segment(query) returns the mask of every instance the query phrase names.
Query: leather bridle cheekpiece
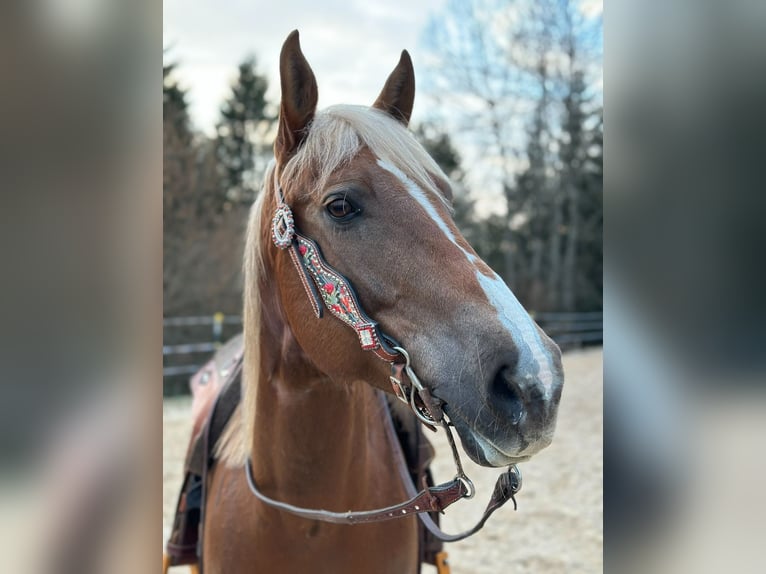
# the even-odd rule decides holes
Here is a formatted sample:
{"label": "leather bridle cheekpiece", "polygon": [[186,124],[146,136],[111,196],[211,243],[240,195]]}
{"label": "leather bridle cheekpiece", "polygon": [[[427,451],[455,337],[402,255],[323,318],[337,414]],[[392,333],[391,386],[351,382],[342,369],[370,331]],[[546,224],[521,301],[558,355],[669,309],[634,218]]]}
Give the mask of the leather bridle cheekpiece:
{"label": "leather bridle cheekpiece", "polygon": [[424,488],[417,494],[408,474],[400,472],[406,488],[412,498],[397,505],[374,510],[339,513],[298,507],[269,498],[259,490],[253,478],[250,460],[245,466],[249,486],[254,495],[268,505],[306,518],[337,523],[353,524],[393,519],[416,513],[429,530],[441,540],[456,541],[467,537],[479,530],[494,511],[510,499],[516,504],[514,496],[521,488],[521,474],[514,464],[498,478],[493,493],[482,517],[474,527],[460,534],[450,535],[443,532],[427,513],[440,512],[460,498],[473,498],[475,490],[472,482],[464,473],[459,454],[440,400],[432,396],[428,388],[422,384],[413,370],[408,352],[391,337],[381,331],[380,326],[364,312],[349,281],[325,261],[316,242],[302,235],[297,231],[291,210],[286,202],[275,167],[274,181],[278,205],[272,220],[271,236],[275,246],[289,253],[317,318],[322,318],[324,309],[355,330],[363,350],[370,351],[391,366],[390,382],[397,398],[409,406],[422,423],[435,432],[437,424],[444,429],[451,447],[456,470],[456,477],[448,483]]}

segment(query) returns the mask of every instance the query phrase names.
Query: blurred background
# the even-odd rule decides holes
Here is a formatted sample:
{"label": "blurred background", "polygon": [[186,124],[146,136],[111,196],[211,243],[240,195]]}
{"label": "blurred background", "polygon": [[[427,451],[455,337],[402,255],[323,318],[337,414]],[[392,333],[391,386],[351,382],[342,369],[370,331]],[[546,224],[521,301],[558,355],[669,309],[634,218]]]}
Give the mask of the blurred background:
{"label": "blurred background", "polygon": [[[479,255],[504,278],[526,309],[567,352],[564,361],[567,383],[554,446],[524,466],[525,490],[520,512],[500,512],[479,535],[448,548],[453,569],[464,574],[511,571],[541,574],[595,572],[602,570],[602,509],[603,173],[603,45],[601,1],[587,0],[395,0],[387,3],[294,1],[272,5],[225,0],[212,4],[169,1],[164,2],[163,101],[163,322],[165,530],[167,534],[182,477],[182,462],[190,430],[188,378],[224,340],[241,330],[243,237],[250,207],[260,192],[264,171],[271,158],[279,101],[278,53],[289,32],[298,28],[303,51],[317,76],[320,107],[338,103],[372,105],[404,48],[413,56],[417,88],[410,129],[454,183],[455,222]],[[471,465],[469,472],[481,494],[443,517],[447,532],[465,530],[477,520],[496,477],[492,471]],[[449,447],[439,442],[434,470],[438,482],[449,480]]]}
{"label": "blurred background", "polygon": [[260,188],[274,137],[279,99],[278,52],[289,31],[299,28],[303,49],[319,81],[320,107],[336,103],[371,104],[405,47],[413,57],[418,87],[411,129],[455,184],[455,221],[482,258],[505,279],[524,306],[565,347],[602,342],[603,98],[601,1],[586,0],[498,0],[391,2],[384,8],[366,3],[290,1],[289,6],[224,1],[214,4],[168,1],[164,5],[163,119],[164,199],[163,292],[166,390],[170,395],[185,388],[184,380],[215,345],[240,328],[242,239],[248,211]]}
{"label": "blurred background", "polygon": [[[556,188],[563,225],[569,225],[569,198],[555,182],[570,180],[564,167],[566,93],[572,93],[561,29],[528,17],[529,29],[514,26],[513,12],[481,13],[479,4],[436,1],[369,7],[360,2],[324,3],[321,11],[293,2],[188,3],[151,1],[51,0],[0,3],[0,253],[2,260],[0,311],[0,536],[6,572],[146,572],[158,567],[163,534],[159,518],[165,474],[160,438],[163,421],[163,317],[236,313],[216,294],[239,284],[234,270],[229,284],[174,308],[161,258],[176,247],[162,236],[163,224],[184,227],[164,205],[174,161],[194,166],[181,176],[196,179],[216,139],[243,62],[255,55],[254,75],[267,78],[265,114],[273,118],[277,95],[276,56],[286,33],[297,27],[320,84],[320,104],[372,102],[403,47],[413,53],[418,83],[413,126],[435,141],[445,135],[458,160],[476,244],[493,263],[531,310],[561,313],[531,281],[552,279],[550,247],[533,246],[533,237],[552,223],[555,210],[507,218],[509,201],[533,201],[520,190],[526,170],[538,181],[543,164],[548,184],[535,186],[549,204]],[[604,170],[605,352],[603,448],[603,570],[610,572],[762,572],[766,525],[764,380],[766,371],[763,164],[766,147],[766,3],[748,1],[670,0],[660,3],[613,1],[606,7],[604,34],[604,115],[609,166]],[[524,500],[511,528],[497,534],[505,541],[532,508],[557,510],[534,523],[533,536],[507,553],[511,558],[571,526],[574,533],[542,557],[557,572],[601,571],[601,371],[578,361],[569,371],[562,409],[569,408],[571,425],[589,427],[589,443],[560,427],[547,463],[525,468]],[[453,57],[479,47],[489,61],[508,47],[489,40],[504,27],[530,40],[529,55],[510,53],[506,80],[470,57],[464,70]],[[503,241],[479,247],[494,218],[519,238],[529,262],[542,252],[540,275],[505,264]],[[244,209],[237,194],[212,183],[218,167],[200,188],[211,192],[208,234],[230,232],[213,220]],[[577,45],[585,87],[583,111],[591,119],[600,106],[600,80],[588,49]],[[561,496],[541,490],[536,503],[530,496],[555,468],[569,479]],[[166,127],[169,101],[181,96],[189,105],[176,135]],[[575,312],[596,310],[588,277],[575,295]],[[577,260],[586,255],[586,216],[579,214]],[[269,145],[268,138],[255,144],[249,186],[257,191],[258,145]],[[166,157],[171,138],[190,138],[173,161]],[[189,267],[217,266],[216,260],[198,251]],[[566,516],[574,514],[597,526],[587,534]],[[589,191],[577,184],[577,205],[588,210]],[[551,58],[541,71],[535,58],[546,44]],[[568,568],[558,561],[584,557],[584,547],[590,560]],[[486,85],[470,97],[473,71]],[[596,477],[595,482],[580,481],[580,462]],[[601,23],[585,5],[575,16]],[[475,9],[482,26],[462,25]],[[595,138],[594,125],[584,121],[584,139]],[[559,244],[562,270],[570,235]],[[541,561],[524,563],[527,571],[541,572]],[[514,87],[513,99],[500,98],[506,84]],[[493,110],[509,123],[492,126]],[[514,135],[491,139],[505,127]],[[213,340],[211,317],[204,340]],[[202,284],[190,278],[186,293]],[[546,89],[538,80],[550,73]]]}

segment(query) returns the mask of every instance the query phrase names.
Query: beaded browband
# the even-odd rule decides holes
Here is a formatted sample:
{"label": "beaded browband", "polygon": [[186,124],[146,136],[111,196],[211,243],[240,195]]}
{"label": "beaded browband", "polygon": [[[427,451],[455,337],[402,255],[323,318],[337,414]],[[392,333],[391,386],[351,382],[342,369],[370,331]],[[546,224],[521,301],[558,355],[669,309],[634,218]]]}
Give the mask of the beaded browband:
{"label": "beaded browband", "polygon": [[379,357],[388,362],[404,362],[404,358],[394,347],[398,346],[392,338],[381,333],[378,323],[370,318],[363,310],[353,289],[347,279],[325,261],[317,244],[296,231],[293,216],[290,208],[285,202],[281,188],[277,182],[278,206],[272,221],[272,238],[275,246],[288,251],[301,279],[315,314],[319,319],[323,316],[323,305],[336,317],[355,330],[363,350],[372,351]]}

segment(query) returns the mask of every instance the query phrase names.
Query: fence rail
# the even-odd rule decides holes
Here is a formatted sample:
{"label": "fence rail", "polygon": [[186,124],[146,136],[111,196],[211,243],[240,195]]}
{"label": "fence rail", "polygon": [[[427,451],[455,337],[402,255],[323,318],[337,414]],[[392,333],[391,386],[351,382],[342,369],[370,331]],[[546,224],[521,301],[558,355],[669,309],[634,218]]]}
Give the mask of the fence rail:
{"label": "fence rail", "polygon": [[241,316],[235,315],[225,315],[217,313],[210,316],[167,317],[163,319],[163,327],[187,326],[214,325],[218,323],[222,324],[241,324],[242,320]]}
{"label": "fence rail", "polygon": [[163,318],[164,343],[163,348],[163,382],[182,377],[187,377],[197,372],[208,359],[210,355],[216,351],[225,340],[241,329],[242,317],[237,315],[225,315],[221,313],[203,316],[184,316]]}
{"label": "fence rail", "polygon": [[544,313],[530,313],[544,331],[559,345],[564,348],[569,348],[586,344],[592,344],[603,342],[603,312],[548,312]]}
{"label": "fence rail", "polygon": [[[243,319],[239,316],[216,313],[208,316],[169,317],[163,319],[165,341],[169,340],[169,334],[175,330],[185,328],[190,331],[186,341],[176,341],[171,338],[172,342],[163,345],[163,362],[167,363],[171,357],[193,357],[191,361],[163,365],[163,380],[194,374],[214,351],[218,349],[224,340],[226,326],[230,330],[241,325]],[[536,322],[562,347],[567,348],[603,342],[603,312],[593,312],[572,313],[564,312],[546,312],[544,313],[530,313]],[[206,333],[204,327],[211,328]]]}

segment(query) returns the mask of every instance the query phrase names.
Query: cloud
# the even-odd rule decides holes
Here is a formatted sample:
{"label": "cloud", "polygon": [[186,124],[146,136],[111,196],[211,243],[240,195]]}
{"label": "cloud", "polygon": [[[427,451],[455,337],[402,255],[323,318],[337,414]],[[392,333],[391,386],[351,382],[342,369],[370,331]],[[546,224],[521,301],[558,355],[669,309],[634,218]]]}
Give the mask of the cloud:
{"label": "cloud", "polygon": [[393,0],[384,5],[356,0],[351,2],[335,0],[319,3],[312,0],[290,0],[274,3],[222,0],[215,3],[191,3],[180,0],[166,0],[164,4],[164,41],[169,50],[168,58],[179,63],[177,71],[180,82],[189,92],[190,112],[195,125],[206,132],[213,130],[221,103],[228,94],[230,85],[236,75],[237,64],[247,55],[253,53],[257,56],[260,70],[268,75],[270,86],[267,96],[275,104],[279,98],[278,54],[284,40],[292,29],[300,29],[303,50],[317,76],[321,107],[337,103],[371,103],[375,99],[387,76],[396,64],[401,50],[406,48],[413,57],[417,75],[420,51],[418,39],[430,13],[440,8],[444,0],[416,2]]}

